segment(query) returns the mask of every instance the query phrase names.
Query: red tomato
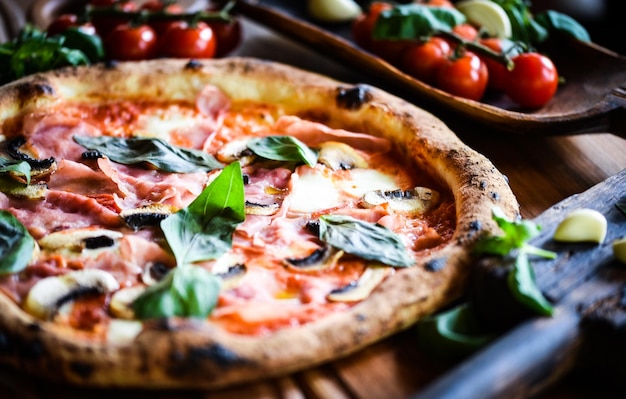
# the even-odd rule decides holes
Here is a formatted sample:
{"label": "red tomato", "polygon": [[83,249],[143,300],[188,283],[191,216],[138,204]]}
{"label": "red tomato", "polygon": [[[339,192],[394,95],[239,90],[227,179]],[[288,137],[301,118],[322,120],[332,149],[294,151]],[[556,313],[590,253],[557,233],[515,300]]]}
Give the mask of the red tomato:
{"label": "red tomato", "polygon": [[474,100],[480,100],[484,93],[487,85],[488,77],[487,67],[476,54],[466,51],[462,56],[447,60],[439,69],[436,78],[436,86],[449,93],[458,96]]}
{"label": "red tomato", "polygon": [[448,0],[421,0],[419,1],[414,1],[417,3],[423,4],[429,6],[434,7],[455,8],[452,2]]}
{"label": "red tomato", "polygon": [[532,52],[521,54],[513,58],[514,66],[512,70],[508,71],[505,92],[511,99],[521,106],[527,108],[535,108],[543,106],[553,97],[556,92],[558,84],[558,73],[556,68],[552,61],[547,57],[541,54]]}
{"label": "red tomato", "polygon": [[475,41],[478,37],[478,33],[477,29],[473,26],[467,23],[463,23],[453,27],[452,32],[456,34],[462,38],[469,41]]}
{"label": "red tomato", "polygon": [[392,8],[391,4],[383,2],[373,2],[370,6],[367,13],[363,13],[353,21],[351,29],[354,40],[360,46],[367,50],[371,50],[373,40],[372,35],[374,27],[379,15],[384,11]]}
{"label": "red tomato", "polygon": [[107,58],[117,60],[142,60],[154,58],[157,52],[157,37],[155,32],[150,26],[146,25],[133,26],[128,24],[118,26],[109,33],[104,42]]}
{"label": "red tomato", "polygon": [[240,21],[235,18],[228,22],[209,22],[208,24],[212,29],[216,39],[216,46],[215,57],[222,57],[233,51],[240,44],[242,35],[242,29]]}
{"label": "red tomato", "polygon": [[[105,39],[109,33],[118,26],[129,22],[129,18],[124,16],[104,16],[94,15],[91,20],[99,36]],[[114,7],[118,10],[125,12],[132,12],[137,10],[137,5],[132,2],[127,2],[112,0],[91,0],[90,4],[97,7]]]}
{"label": "red tomato", "polygon": [[216,38],[212,29],[205,22],[199,22],[193,26],[186,23],[179,23],[171,26],[164,34],[159,43],[160,54],[166,57],[183,58],[211,58],[215,55],[216,49]]}
{"label": "red tomato", "polygon": [[61,14],[50,23],[46,30],[47,34],[51,36],[58,34],[68,29],[68,28],[78,26],[78,16],[74,14]]}
{"label": "red tomato", "polygon": [[[185,12],[184,8],[177,4],[166,4],[161,1],[157,0],[149,0],[141,5],[140,10],[148,11],[157,13],[162,12],[166,14],[180,14]],[[154,29],[158,36],[163,35],[167,29],[175,23],[174,21],[160,21],[156,20],[148,23]]]}
{"label": "red tomato", "polygon": [[414,77],[427,83],[432,83],[435,79],[438,70],[441,65],[446,62],[450,54],[451,48],[448,42],[441,38],[437,37],[433,37],[426,42],[413,45],[404,52],[402,59],[402,67],[405,72]]}
{"label": "red tomato", "polygon": [[[488,88],[500,91],[504,90],[507,79],[508,72],[505,65],[487,56],[481,56],[481,58],[486,65],[489,73]],[[502,53],[502,43],[501,39],[495,38],[487,38],[481,40],[481,44],[498,53]]]}

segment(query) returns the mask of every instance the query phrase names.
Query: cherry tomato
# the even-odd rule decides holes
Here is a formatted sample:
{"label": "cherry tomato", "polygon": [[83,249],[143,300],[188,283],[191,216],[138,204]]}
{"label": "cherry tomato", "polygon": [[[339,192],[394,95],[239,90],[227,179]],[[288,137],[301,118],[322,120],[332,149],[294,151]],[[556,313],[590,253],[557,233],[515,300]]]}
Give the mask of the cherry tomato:
{"label": "cherry tomato", "polygon": [[[487,56],[481,56],[481,58],[487,67],[489,75],[488,88],[499,91],[503,91],[507,80],[508,71],[505,65]],[[503,52],[502,40],[497,38],[487,38],[481,40],[481,44],[500,54]]]}
{"label": "cherry tomato", "polygon": [[[185,11],[183,7],[178,4],[166,4],[161,1],[157,0],[150,0],[140,5],[140,10],[152,12],[161,12],[167,14],[181,14]],[[160,21],[156,20],[150,22],[149,25],[154,29],[158,36],[163,35],[167,29],[173,25],[174,21]]]}
{"label": "cherry tomato", "polygon": [[455,8],[452,2],[448,0],[421,0],[415,2],[418,3],[433,7],[454,8]]}
{"label": "cherry tomato", "polygon": [[452,32],[456,34],[462,38],[470,41],[475,41],[478,37],[478,32],[475,27],[471,25],[466,23],[462,23],[457,25],[453,27]]}
{"label": "cherry tomato", "polygon": [[61,14],[52,21],[46,30],[49,36],[52,36],[60,33],[68,29],[68,28],[78,26],[78,16],[74,14]]}
{"label": "cherry tomato", "polygon": [[508,72],[505,93],[514,101],[521,106],[527,108],[535,108],[543,106],[553,97],[556,92],[558,84],[558,73],[556,67],[550,59],[542,54],[532,52],[518,55],[513,58],[514,66],[512,70]]}
{"label": "cherry tomato", "polygon": [[154,58],[157,52],[157,37],[155,31],[148,25],[142,25],[134,26],[127,24],[119,25],[108,34],[104,42],[107,58],[117,60],[142,60]]}
{"label": "cherry tomato", "polygon": [[216,49],[216,37],[212,29],[205,22],[199,22],[195,25],[191,25],[181,22],[170,27],[164,34],[159,43],[160,54],[166,57],[183,58],[211,58],[215,55]]}
{"label": "cherry tomato", "polygon": [[487,68],[477,55],[466,50],[463,55],[448,60],[439,68],[436,78],[436,86],[449,93],[458,96],[474,100],[481,100],[487,86],[488,76]]}
{"label": "cherry tomato", "polygon": [[[109,33],[118,26],[129,22],[129,18],[124,16],[108,16],[94,15],[91,19],[91,21],[95,27],[97,33],[101,38],[106,38]],[[111,0],[91,0],[90,5],[97,7],[113,7],[118,10],[124,12],[132,12],[137,10],[137,4],[130,2]]]}
{"label": "cherry tomato", "polygon": [[242,29],[240,21],[234,17],[230,22],[221,22],[217,21],[208,23],[215,35],[216,39],[216,46],[215,57],[222,57],[233,51],[240,44],[242,35]]}
{"label": "cherry tomato", "polygon": [[374,27],[379,15],[384,11],[392,8],[391,4],[383,2],[373,2],[370,6],[367,12],[360,15],[353,21],[351,29],[353,38],[357,44],[367,50],[371,50],[373,38],[372,35]]}
{"label": "cherry tomato", "polygon": [[451,50],[449,43],[443,39],[438,37],[433,37],[424,43],[416,44],[411,46],[403,53],[402,62],[402,67],[405,72],[414,77],[427,83],[434,82],[438,69],[447,60]]}

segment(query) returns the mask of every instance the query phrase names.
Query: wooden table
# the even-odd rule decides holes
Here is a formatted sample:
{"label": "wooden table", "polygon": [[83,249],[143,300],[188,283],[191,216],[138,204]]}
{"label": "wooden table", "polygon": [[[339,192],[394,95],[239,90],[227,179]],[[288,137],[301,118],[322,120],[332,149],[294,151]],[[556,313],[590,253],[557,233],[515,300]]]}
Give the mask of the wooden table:
{"label": "wooden table", "polygon": [[[0,369],[0,398],[89,398],[94,399],[115,397],[119,399],[212,398],[278,398],[289,399],[310,398],[383,399],[406,398],[413,396],[452,366],[421,352],[417,347],[413,331],[409,329],[347,358],[281,378],[215,392],[188,391],[184,392],[105,391],[68,387],[36,381],[13,370]],[[466,125],[463,121],[447,119],[445,113],[437,113],[465,142],[485,155],[509,178],[510,184],[520,203],[523,217],[533,218],[558,201],[585,190],[626,168],[626,140],[607,134],[598,134],[562,137],[517,137],[507,136],[478,127]],[[244,21],[245,39],[237,54],[264,58],[287,63],[318,72],[349,82],[377,82],[353,69],[346,68],[338,64],[248,21]],[[540,396],[545,399],[615,398],[619,396],[609,391],[604,392],[593,386],[568,378]]]}

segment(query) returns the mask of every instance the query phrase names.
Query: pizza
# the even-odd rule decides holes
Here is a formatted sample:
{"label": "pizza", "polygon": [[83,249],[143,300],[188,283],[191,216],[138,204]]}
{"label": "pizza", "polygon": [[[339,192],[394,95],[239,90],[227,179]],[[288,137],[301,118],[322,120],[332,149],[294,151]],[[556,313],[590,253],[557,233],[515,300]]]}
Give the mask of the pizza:
{"label": "pizza", "polygon": [[172,388],[216,388],[281,375],[342,357],[406,328],[459,298],[464,290],[472,261],[471,246],[481,235],[496,231],[491,212],[495,206],[514,218],[519,208],[506,180],[486,158],[465,145],[437,117],[373,86],[345,83],[289,66],[248,57],[200,61],[164,59],[70,68],[30,76],[0,88],[0,361],[40,377],[84,386]]}

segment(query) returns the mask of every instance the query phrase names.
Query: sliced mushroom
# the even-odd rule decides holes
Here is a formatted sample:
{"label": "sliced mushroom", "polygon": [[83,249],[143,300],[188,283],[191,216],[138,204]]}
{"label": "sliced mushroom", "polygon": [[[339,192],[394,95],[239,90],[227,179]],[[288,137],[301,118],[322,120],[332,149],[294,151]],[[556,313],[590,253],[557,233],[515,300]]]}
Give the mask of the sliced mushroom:
{"label": "sliced mushroom", "polygon": [[280,205],[277,203],[272,203],[266,204],[256,203],[248,201],[245,201],[245,213],[249,215],[268,216],[273,215],[279,211]]}
{"label": "sliced mushroom", "polygon": [[124,210],[120,214],[121,217],[128,226],[135,230],[138,230],[144,227],[158,225],[163,220],[175,212],[174,208],[168,205],[155,203],[137,208]]}
{"label": "sliced mushroom", "polygon": [[315,250],[309,255],[303,258],[288,258],[284,260],[284,264],[290,269],[300,271],[315,271],[334,267],[337,263],[339,259],[343,256],[344,252],[331,246],[328,245]]}
{"label": "sliced mushroom", "polygon": [[[26,139],[23,137],[18,137],[7,142],[7,153],[14,159],[27,162],[31,168],[30,176],[32,180],[42,180],[51,174],[58,168],[54,158],[50,158],[41,160],[36,158],[25,152],[21,151],[21,147],[26,143]],[[23,176],[17,174],[13,174],[15,178],[24,183],[26,182]]]}
{"label": "sliced mushroom", "polygon": [[28,185],[10,178],[0,177],[0,191],[11,197],[30,200],[42,200],[46,197],[48,188],[46,184],[32,184]]}
{"label": "sliced mushroom", "polygon": [[353,302],[360,301],[368,297],[373,291],[385,278],[391,274],[392,268],[380,265],[369,265],[358,279],[343,287],[331,291],[327,296],[327,300],[335,302]]}
{"label": "sliced mushroom", "polygon": [[145,291],[146,287],[141,285],[135,286],[121,289],[115,292],[112,296],[109,305],[110,312],[117,318],[130,320],[134,319],[134,311],[132,308],[132,303]]}
{"label": "sliced mushroom", "polygon": [[90,250],[113,247],[123,236],[122,232],[98,228],[77,228],[64,230],[52,233],[39,240],[38,243],[43,250],[54,251],[67,250],[67,251],[79,253],[85,250]]}
{"label": "sliced mushroom", "polygon": [[159,262],[148,262],[144,267],[141,275],[141,279],[143,283],[149,286],[153,285],[161,281],[170,270],[170,267],[163,263]]}
{"label": "sliced mushroom", "polygon": [[369,165],[363,156],[350,146],[344,143],[332,141],[320,143],[318,157],[318,162],[323,164],[333,170],[348,170],[356,168],[367,168]]}
{"label": "sliced mushroom", "polygon": [[226,290],[231,289],[239,285],[241,281],[246,274],[247,270],[246,266],[243,264],[236,264],[230,267],[225,273],[216,274],[222,281],[221,289]]}
{"label": "sliced mushroom", "polygon": [[438,191],[423,187],[416,187],[411,190],[389,190],[391,191],[376,190],[370,191],[364,194],[362,198],[362,206],[369,208],[379,205],[387,204],[390,210],[400,213],[415,214],[421,214],[431,209],[439,203],[440,199],[440,195]]}
{"label": "sliced mushroom", "polygon": [[247,146],[249,139],[241,139],[239,140],[234,140],[227,143],[218,150],[216,157],[220,162],[227,163],[231,163],[237,161],[239,161],[242,166],[248,165],[254,161],[255,157],[254,153]]}
{"label": "sliced mushroom", "polygon": [[81,296],[96,293],[104,294],[113,292],[119,288],[119,284],[115,278],[109,273],[105,271],[97,269],[84,269],[82,270],[73,271],[61,276],[48,277],[40,280],[31,288],[24,302],[24,308],[26,312],[42,320],[49,320],[54,316],[61,306]]}

